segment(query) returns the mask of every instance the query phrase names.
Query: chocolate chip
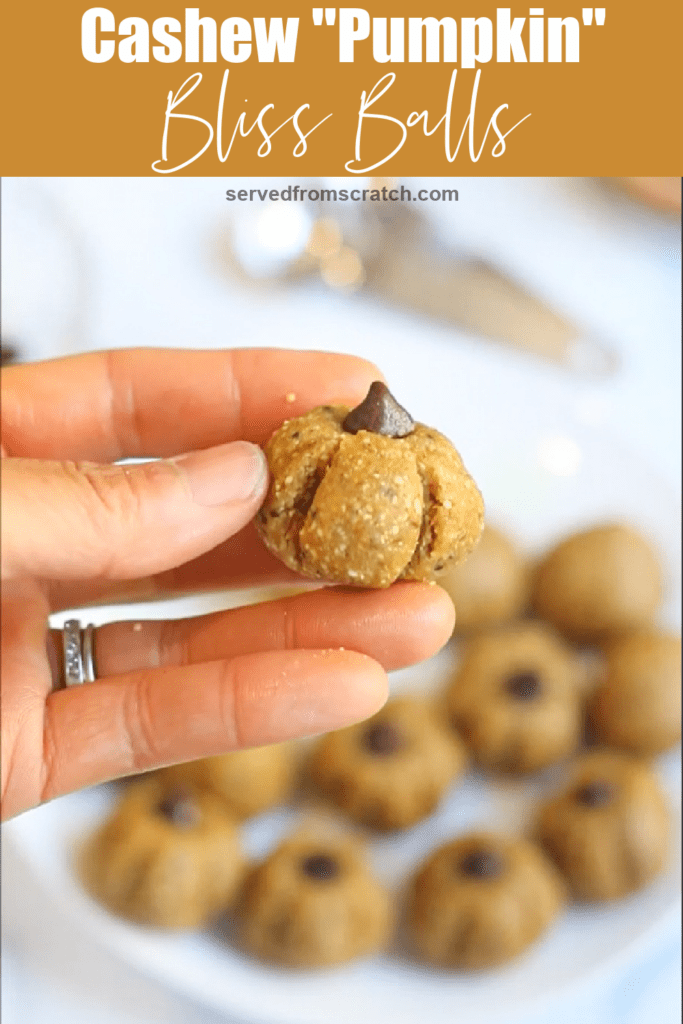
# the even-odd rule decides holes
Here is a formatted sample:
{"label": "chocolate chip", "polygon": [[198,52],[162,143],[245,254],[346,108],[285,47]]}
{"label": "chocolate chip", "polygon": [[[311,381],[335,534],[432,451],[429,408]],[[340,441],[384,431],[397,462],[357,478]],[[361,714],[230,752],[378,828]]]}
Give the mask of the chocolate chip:
{"label": "chocolate chip", "polygon": [[321,469],[316,469],[306,483],[302,491],[294,502],[293,507],[300,515],[305,516],[309,511],[314,500],[316,492],[325,473]]}
{"label": "chocolate chip", "polygon": [[404,737],[395,725],[389,722],[376,722],[366,729],[362,737],[362,744],[366,751],[374,755],[385,756],[391,755],[398,751],[405,743]]}
{"label": "chocolate chip", "polygon": [[576,792],[575,797],[577,801],[589,807],[601,807],[607,805],[612,799],[614,795],[614,787],[609,783],[603,780],[593,780],[582,787]]}
{"label": "chocolate chip", "polygon": [[343,429],[351,434],[355,434],[362,430],[394,438],[404,437],[412,433],[415,425],[413,420],[404,408],[398,404],[384,383],[377,381],[372,383],[365,399],[355,408],[349,412],[343,423]]}
{"label": "chocolate chip", "polygon": [[509,677],[505,683],[505,689],[509,695],[518,700],[533,700],[540,694],[541,688],[541,683],[536,673],[532,672],[522,672]]}
{"label": "chocolate chip", "polygon": [[187,790],[179,788],[168,793],[158,805],[158,812],[174,825],[179,828],[184,829],[192,828],[199,824],[201,817],[201,812],[191,793]]}
{"label": "chocolate chip", "polygon": [[326,854],[317,854],[310,856],[303,860],[301,866],[302,870],[308,877],[317,881],[328,881],[334,879],[340,873],[340,866],[337,860],[331,856]]}
{"label": "chocolate chip", "polygon": [[496,852],[482,848],[471,851],[460,861],[458,866],[460,871],[469,877],[481,879],[497,877],[502,871],[504,866],[502,858]]}

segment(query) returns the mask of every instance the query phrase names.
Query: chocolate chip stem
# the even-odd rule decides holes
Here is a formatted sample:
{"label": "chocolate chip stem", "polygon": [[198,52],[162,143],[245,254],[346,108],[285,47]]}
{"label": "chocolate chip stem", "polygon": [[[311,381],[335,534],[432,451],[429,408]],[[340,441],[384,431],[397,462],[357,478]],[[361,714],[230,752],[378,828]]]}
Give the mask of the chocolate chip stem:
{"label": "chocolate chip stem", "polygon": [[535,699],[541,694],[541,685],[540,680],[536,673],[532,671],[518,673],[510,677],[506,680],[505,687],[509,695],[515,699],[521,701],[530,701]]}
{"label": "chocolate chip stem", "polygon": [[181,786],[166,794],[158,806],[159,813],[175,826],[182,829],[192,828],[199,824],[201,817],[201,813],[190,791]]}
{"label": "chocolate chip stem", "polygon": [[479,879],[484,879],[496,877],[502,872],[504,865],[501,856],[494,851],[482,848],[473,850],[463,858],[459,865],[459,869],[468,877]]}
{"label": "chocolate chip stem", "polygon": [[598,779],[589,782],[579,789],[576,796],[579,802],[589,807],[601,807],[607,805],[612,799],[614,795],[614,789],[608,782]]}
{"label": "chocolate chip stem", "polygon": [[367,752],[374,755],[387,756],[394,754],[405,745],[405,740],[399,729],[390,722],[380,722],[372,723],[362,736],[362,744]]}
{"label": "chocolate chip stem", "polygon": [[317,881],[328,881],[336,878],[340,871],[340,867],[338,861],[332,856],[325,854],[315,854],[306,858],[302,863],[302,871],[309,877]]}
{"label": "chocolate chip stem", "polygon": [[343,429],[351,434],[355,434],[362,430],[394,438],[404,437],[413,432],[415,425],[413,420],[406,410],[398,403],[384,383],[377,381],[372,383],[365,399],[355,408],[349,412],[343,423]]}

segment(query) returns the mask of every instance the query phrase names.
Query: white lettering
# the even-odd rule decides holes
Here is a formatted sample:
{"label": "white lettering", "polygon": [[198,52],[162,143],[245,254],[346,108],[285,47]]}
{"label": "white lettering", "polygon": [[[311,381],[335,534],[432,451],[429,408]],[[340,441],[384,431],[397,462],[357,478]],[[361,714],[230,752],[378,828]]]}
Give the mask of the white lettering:
{"label": "white lettering", "polygon": [[186,8],[185,15],[185,59],[186,63],[199,62],[199,32],[201,27],[203,37],[202,62],[217,62],[217,30],[216,21],[209,17],[199,18],[199,8]]}
{"label": "white lettering", "polygon": [[493,50],[492,41],[492,23],[489,18],[481,17],[476,19],[466,18],[461,18],[461,68],[474,68],[476,63],[488,63],[491,59]]}
{"label": "white lettering", "polygon": [[497,62],[527,62],[526,54],[521,37],[521,34],[526,18],[516,18],[511,22],[510,8],[499,8],[497,12]]}
{"label": "white lettering", "polygon": [[131,17],[122,20],[119,26],[119,36],[129,36],[130,38],[121,40],[119,44],[119,59],[124,63],[141,62],[149,62],[149,27],[144,18]]}
{"label": "white lettering", "polygon": [[[442,58],[443,62],[452,63],[457,62],[457,22],[452,17],[445,17],[439,21],[432,16],[424,19],[410,18],[408,31],[409,43],[409,62],[421,62],[423,58],[422,52],[423,28],[426,36],[426,62],[439,62]],[[441,31],[443,35],[443,57],[440,56],[440,49]]]}
{"label": "white lettering", "polygon": [[373,18],[373,58],[377,63],[404,62],[404,18],[391,18],[390,38],[392,38],[388,47],[387,30],[387,18]]}
{"label": "white lettering", "polygon": [[358,8],[340,8],[339,13],[339,62],[354,62],[354,45],[356,40],[367,39],[370,33],[370,17],[366,10]]}
{"label": "white lettering", "polygon": [[112,40],[100,40],[99,32],[115,32],[116,24],[114,16],[110,10],[99,7],[86,10],[82,18],[81,29],[81,43],[82,53],[86,60],[93,63],[103,63],[108,61],[115,55],[116,43]]}
{"label": "white lettering", "polygon": [[579,62],[579,37],[580,31],[577,19],[570,17],[564,19],[556,18],[548,18],[548,62],[562,62],[562,40],[564,27],[565,53],[564,58],[565,62]]}
{"label": "white lettering", "polygon": [[271,18],[268,27],[265,18],[253,18],[254,30],[259,62],[274,62],[276,53],[279,62],[294,62],[296,49],[299,18],[288,18],[284,29],[282,18]]}
{"label": "white lettering", "polygon": [[245,19],[234,16],[223,21],[220,32],[220,49],[222,57],[227,61],[233,63],[240,63],[245,61],[250,57],[252,49],[251,40],[251,27]]}
{"label": "white lettering", "polygon": [[153,38],[163,45],[153,46],[152,52],[155,60],[165,63],[174,63],[182,58],[182,42],[170,33],[181,31],[181,24],[176,18],[160,18],[153,21],[152,32]]}

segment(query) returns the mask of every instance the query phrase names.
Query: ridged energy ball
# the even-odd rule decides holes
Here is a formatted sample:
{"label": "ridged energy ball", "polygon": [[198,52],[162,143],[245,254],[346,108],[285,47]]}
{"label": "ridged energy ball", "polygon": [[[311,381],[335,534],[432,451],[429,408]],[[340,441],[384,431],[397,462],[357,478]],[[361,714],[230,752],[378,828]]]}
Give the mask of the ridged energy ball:
{"label": "ridged energy ball", "polygon": [[293,744],[282,743],[256,748],[242,749],[225,754],[167,767],[156,774],[170,785],[183,786],[210,792],[221,800],[230,814],[237,819],[246,819],[288,800],[293,790],[297,765]]}
{"label": "ridged energy ball", "polygon": [[537,568],[533,597],[534,611],[571,639],[580,642],[603,642],[614,634],[651,623],[662,597],[662,571],[655,553],[649,543],[630,527],[620,524],[607,524],[568,537],[547,554]]}
{"label": "ridged energy ball", "polygon": [[580,740],[582,717],[580,679],[577,665],[570,649],[551,628],[540,622],[524,621],[477,634],[468,644],[461,663],[447,690],[444,701],[447,718],[462,736],[479,763],[489,770],[519,774],[535,772],[561,760],[574,751]]}
{"label": "ridged energy ball", "polygon": [[351,411],[345,406],[324,406],[283,424],[265,446],[273,482],[256,521],[266,546],[290,568],[309,578],[369,588],[386,588],[399,579],[428,580],[464,559],[476,544],[483,526],[483,500],[454,446],[440,433],[414,421],[395,400],[383,383],[375,382],[361,405]]}
{"label": "ridged energy ball", "polygon": [[593,695],[589,709],[589,719],[594,735],[604,743],[646,757],[662,753],[677,743],[681,737],[681,638],[653,629],[638,629],[617,637],[607,650],[605,658],[605,677]]}
{"label": "ridged energy ball", "polygon": [[641,889],[662,871],[666,864],[671,824],[666,800],[656,776],[648,764],[621,752],[597,750],[588,753],[577,761],[569,789],[543,805],[538,818],[538,838],[566,878],[576,898],[585,901],[602,901],[622,898]]}
{"label": "ridged energy ball", "polygon": [[456,609],[455,634],[464,634],[513,620],[524,612],[529,599],[529,572],[525,561],[515,544],[504,533],[487,524],[471,557],[448,572],[438,581],[451,598]]}
{"label": "ridged energy ball", "polygon": [[285,840],[265,861],[255,867],[247,877],[238,916],[243,946],[260,959],[287,967],[302,968],[330,967],[375,953],[386,945],[392,930],[394,914],[390,896],[374,878],[367,867],[361,850],[352,840],[324,839],[310,835],[298,835]]}
{"label": "ridged energy ball", "polygon": [[80,866],[84,884],[93,896],[119,916],[145,925],[171,929],[203,927],[229,907],[235,896],[244,872],[244,861],[237,827],[218,799],[210,793],[170,787],[160,777],[151,777],[131,784],[108,819],[91,838],[83,853]]}
{"label": "ridged energy ball", "polygon": [[324,736],[314,749],[308,768],[309,779],[324,796],[355,820],[369,827],[382,830],[407,828],[430,815],[453,782],[464,772],[467,756],[463,745],[427,702],[411,696],[403,696],[390,701],[379,713],[368,720]]}
{"label": "ridged energy ball", "polygon": [[544,933],[563,908],[566,894],[562,879],[554,866],[535,845],[527,841],[481,832],[459,837],[436,850],[419,869],[409,885],[407,924],[415,950],[422,959],[440,968],[483,969],[499,966],[517,957]]}

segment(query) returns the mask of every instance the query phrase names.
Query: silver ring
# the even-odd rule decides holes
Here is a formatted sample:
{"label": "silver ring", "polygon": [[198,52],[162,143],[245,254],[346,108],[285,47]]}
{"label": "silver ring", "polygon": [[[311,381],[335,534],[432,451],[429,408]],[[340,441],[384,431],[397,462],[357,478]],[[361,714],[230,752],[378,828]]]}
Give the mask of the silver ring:
{"label": "silver ring", "polygon": [[96,678],[94,659],[94,625],[88,624],[83,631],[80,621],[76,619],[70,619],[65,622],[63,628],[64,686],[68,687],[76,685],[81,685],[85,682],[94,682]]}
{"label": "silver ring", "polygon": [[82,645],[85,682],[94,682],[96,679],[96,674],[94,652],[94,645],[95,627],[91,622],[84,629],[82,635]]}

